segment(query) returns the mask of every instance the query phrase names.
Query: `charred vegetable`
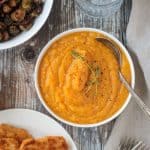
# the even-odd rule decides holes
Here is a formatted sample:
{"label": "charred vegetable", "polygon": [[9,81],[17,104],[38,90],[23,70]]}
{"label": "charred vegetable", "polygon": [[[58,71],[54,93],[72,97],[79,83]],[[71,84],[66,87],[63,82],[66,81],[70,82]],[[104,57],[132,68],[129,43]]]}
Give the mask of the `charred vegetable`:
{"label": "charred vegetable", "polygon": [[16,22],[22,22],[20,21],[24,20],[25,16],[25,12],[26,13],[24,9],[18,9],[11,14],[11,19]]}
{"label": "charred vegetable", "polygon": [[0,30],[4,31],[6,29],[6,25],[2,22],[0,22]]}
{"label": "charred vegetable", "polygon": [[9,6],[13,8],[14,7],[16,7],[19,2],[19,0],[9,0]]}
{"label": "charred vegetable", "polygon": [[22,8],[27,11],[30,11],[32,7],[32,0],[22,0]]}
{"label": "charred vegetable", "polygon": [[5,15],[7,16],[4,18],[4,24],[7,26],[11,25],[13,22],[9,15]]}
{"label": "charred vegetable", "polygon": [[10,38],[10,36],[8,32],[6,31],[4,31],[3,34],[3,40],[6,41]]}
{"label": "charred vegetable", "polygon": [[33,10],[30,15],[30,16],[34,18],[35,17],[39,16],[39,15],[42,11],[42,6],[39,6]]}
{"label": "charred vegetable", "polygon": [[25,31],[25,30],[29,30],[32,26],[32,18],[30,17],[26,17],[24,21],[23,20],[19,26],[20,30]]}
{"label": "charred vegetable", "polygon": [[4,4],[3,7],[3,12],[6,13],[10,13],[12,9],[8,4]]}
{"label": "charred vegetable", "polygon": [[18,27],[14,25],[13,25],[9,27],[9,33],[14,36],[16,36],[20,31]]}

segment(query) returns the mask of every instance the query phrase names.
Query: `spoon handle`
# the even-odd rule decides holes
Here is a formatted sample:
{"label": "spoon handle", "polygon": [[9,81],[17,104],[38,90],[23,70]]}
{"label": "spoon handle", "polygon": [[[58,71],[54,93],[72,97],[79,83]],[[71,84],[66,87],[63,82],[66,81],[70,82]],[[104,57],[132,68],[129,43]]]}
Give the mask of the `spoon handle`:
{"label": "spoon handle", "polygon": [[124,77],[121,72],[119,72],[120,78],[122,82],[126,87],[133,97],[135,98],[136,102],[146,115],[150,118],[150,109],[148,107],[143,101],[135,92],[131,86],[129,84]]}

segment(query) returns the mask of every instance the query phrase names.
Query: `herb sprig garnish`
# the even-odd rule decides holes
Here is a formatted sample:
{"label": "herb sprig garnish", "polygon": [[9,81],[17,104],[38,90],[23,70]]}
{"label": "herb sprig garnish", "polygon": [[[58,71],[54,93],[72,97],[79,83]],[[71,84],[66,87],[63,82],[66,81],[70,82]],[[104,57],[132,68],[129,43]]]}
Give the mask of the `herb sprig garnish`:
{"label": "herb sprig garnish", "polygon": [[93,78],[88,81],[88,86],[86,90],[86,93],[89,92],[93,85],[95,85],[95,95],[97,95],[98,89],[99,80],[100,72],[100,68],[98,66],[95,68],[89,64],[87,60],[86,61],[85,56],[84,58],[81,54],[74,50],[71,51],[71,56],[75,59],[80,59],[82,62],[83,60],[91,72],[93,76]]}

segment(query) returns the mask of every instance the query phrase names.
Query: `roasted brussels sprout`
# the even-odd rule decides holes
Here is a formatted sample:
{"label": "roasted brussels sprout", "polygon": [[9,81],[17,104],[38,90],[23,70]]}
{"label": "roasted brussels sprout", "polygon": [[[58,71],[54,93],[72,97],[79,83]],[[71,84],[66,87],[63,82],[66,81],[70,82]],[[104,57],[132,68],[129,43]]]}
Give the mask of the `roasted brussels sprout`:
{"label": "roasted brussels sprout", "polygon": [[34,9],[37,11],[38,15],[41,14],[43,7],[43,5],[40,5],[36,7],[38,8]]}
{"label": "roasted brussels sprout", "polygon": [[26,11],[30,11],[32,7],[32,0],[22,0],[22,8]]}
{"label": "roasted brussels sprout", "polygon": [[14,36],[18,35],[20,32],[19,28],[17,26],[13,25],[12,25],[10,26],[9,27],[9,33]]}
{"label": "roasted brussels sprout", "polygon": [[21,0],[9,0],[9,3],[8,3],[10,7],[16,7],[17,5]]}
{"label": "roasted brussels sprout", "polygon": [[7,26],[2,22],[0,22],[0,30],[4,31],[5,30]]}
{"label": "roasted brussels sprout", "polygon": [[24,19],[25,20],[21,22],[19,26],[20,30],[25,31],[25,30],[29,30],[32,26],[33,25],[32,22],[32,18],[31,17],[27,17]]}
{"label": "roasted brussels sprout", "polygon": [[12,9],[8,4],[4,4],[2,10],[3,8],[3,12],[6,13],[10,13]]}
{"label": "roasted brussels sprout", "polygon": [[31,17],[35,17],[39,16],[39,15],[42,11],[42,6],[38,6],[37,8],[32,11],[30,15]]}
{"label": "roasted brussels sprout", "polygon": [[18,9],[13,12],[12,11],[11,18],[12,20],[18,22],[22,22],[20,21],[24,20],[25,16],[25,11],[22,9],[20,8]]}
{"label": "roasted brussels sprout", "polygon": [[38,15],[37,11],[35,10],[33,10],[30,15],[32,18],[39,16]]}
{"label": "roasted brussels sprout", "polygon": [[3,34],[3,40],[6,41],[10,38],[9,33],[6,31],[4,31]]}
{"label": "roasted brussels sprout", "polygon": [[4,22],[6,26],[8,26],[12,24],[13,22],[9,15],[6,15],[4,19]]}
{"label": "roasted brussels sprout", "polygon": [[32,26],[34,24],[30,23],[28,24],[23,24],[19,25],[20,30],[24,31],[29,30]]}

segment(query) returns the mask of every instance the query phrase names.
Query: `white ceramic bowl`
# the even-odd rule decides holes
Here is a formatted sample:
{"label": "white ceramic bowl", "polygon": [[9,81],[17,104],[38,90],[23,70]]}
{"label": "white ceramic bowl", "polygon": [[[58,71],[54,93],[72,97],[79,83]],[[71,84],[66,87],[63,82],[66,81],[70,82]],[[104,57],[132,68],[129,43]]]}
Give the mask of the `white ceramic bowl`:
{"label": "white ceramic bowl", "polygon": [[10,41],[1,42],[0,45],[0,50],[5,49],[11,48],[19,45],[25,42],[35,35],[41,28],[43,26],[47,19],[49,15],[52,8],[53,2],[53,0],[44,0],[44,6],[42,12],[35,20],[33,25],[30,30],[26,31],[25,31],[21,33],[15,37],[9,40]]}
{"label": "white ceramic bowl", "polygon": [[135,79],[135,72],[133,63],[131,58],[128,52],[121,42],[119,42],[116,38],[109,34],[103,31],[97,29],[89,28],[78,28],[70,30],[59,34],[47,43],[47,44],[43,49],[40,54],[37,61],[35,69],[35,86],[36,90],[41,102],[48,112],[54,116],[57,119],[69,125],[77,127],[93,127],[102,125],[107,123],[111,121],[120,115],[127,106],[130,101],[131,95],[130,93],[125,102],[119,110],[113,115],[107,119],[103,121],[97,122],[99,123],[89,124],[79,124],[67,121],[60,117],[51,110],[47,105],[43,99],[41,94],[40,91],[38,81],[38,72],[40,63],[44,55],[48,49],[48,47],[54,43],[57,40],[61,38],[66,35],[76,32],[85,31],[94,31],[102,34],[108,37],[114,41],[115,43],[119,45],[128,59],[129,63],[130,63],[131,71],[131,73],[132,79],[131,84],[134,89]]}

